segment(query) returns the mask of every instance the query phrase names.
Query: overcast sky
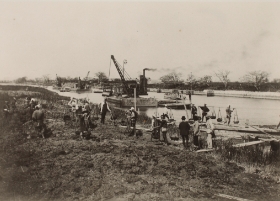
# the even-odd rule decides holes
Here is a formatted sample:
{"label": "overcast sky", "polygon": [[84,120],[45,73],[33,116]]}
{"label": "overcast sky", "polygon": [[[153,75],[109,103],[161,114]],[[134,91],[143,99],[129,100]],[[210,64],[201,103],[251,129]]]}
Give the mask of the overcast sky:
{"label": "overcast sky", "polygon": [[[1,1],[0,6],[0,79],[13,79],[23,76],[30,78],[40,77],[47,74],[54,78],[56,73],[60,76],[85,77],[89,70],[92,78],[97,71],[102,71],[108,74],[110,65],[110,56],[114,55],[117,61],[122,64],[123,60],[127,60],[125,67],[131,77],[136,78],[141,73],[143,68],[158,68],[156,72],[147,72],[147,76],[154,80],[173,70],[182,74],[183,79],[191,72],[196,76],[213,75],[219,69],[232,71],[229,76],[232,81],[238,81],[240,77],[250,71],[257,70],[264,70],[270,72],[270,79],[280,78],[280,3],[247,3],[233,2],[229,3],[157,2],[124,3],[116,2],[60,2],[51,1],[39,2],[5,2]],[[119,77],[115,67],[112,61],[111,66],[111,77]]]}

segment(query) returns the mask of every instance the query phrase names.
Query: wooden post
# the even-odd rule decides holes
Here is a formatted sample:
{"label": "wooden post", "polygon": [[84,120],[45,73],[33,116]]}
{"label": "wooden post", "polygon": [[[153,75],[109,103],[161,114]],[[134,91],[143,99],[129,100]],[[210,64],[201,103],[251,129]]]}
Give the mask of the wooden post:
{"label": "wooden post", "polygon": [[[194,118],[193,116],[192,118],[192,102],[190,98],[189,102],[190,100],[191,112],[191,118],[195,119]],[[191,93],[190,90],[189,93]]]}
{"label": "wooden post", "polygon": [[134,88],[134,105],[135,111],[137,111],[136,106],[136,99],[137,101],[136,96],[136,88]]}
{"label": "wooden post", "polygon": [[187,97],[183,97],[183,101],[186,114],[187,120],[188,122],[189,119],[186,106],[185,102],[185,98]]}
{"label": "wooden post", "polygon": [[[136,100],[137,102],[136,95],[136,88],[134,88],[134,105],[135,111],[137,111],[136,108]],[[134,134],[135,137],[136,134],[136,122],[135,120]]]}

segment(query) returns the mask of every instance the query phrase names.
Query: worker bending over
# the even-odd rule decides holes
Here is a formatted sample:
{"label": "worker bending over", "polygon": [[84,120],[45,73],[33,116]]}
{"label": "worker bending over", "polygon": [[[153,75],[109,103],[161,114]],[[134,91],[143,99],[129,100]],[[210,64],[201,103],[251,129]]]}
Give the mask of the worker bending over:
{"label": "worker bending over", "polygon": [[38,107],[40,106],[35,106],[35,110],[32,115],[32,120],[37,123],[35,126],[35,128],[38,132],[38,134],[41,133],[42,137],[45,138],[44,134],[46,127],[46,125],[44,123],[44,116],[45,118],[44,112]]}

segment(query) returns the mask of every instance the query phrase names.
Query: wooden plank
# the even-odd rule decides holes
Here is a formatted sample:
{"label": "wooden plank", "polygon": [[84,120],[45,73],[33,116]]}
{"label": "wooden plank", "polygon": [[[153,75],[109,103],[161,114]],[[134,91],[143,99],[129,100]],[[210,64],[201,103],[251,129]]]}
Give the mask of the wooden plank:
{"label": "wooden plank", "polygon": [[247,199],[237,197],[224,194],[217,194],[215,195],[221,197],[226,198],[231,200],[244,201],[252,201]]}
{"label": "wooden plank", "polygon": [[255,145],[264,143],[264,141],[253,141],[251,142],[242,143],[234,145],[232,146],[234,147],[242,147]]}
{"label": "wooden plank", "polygon": [[196,151],[197,153],[206,152],[210,152],[215,150],[213,149],[201,149]]}

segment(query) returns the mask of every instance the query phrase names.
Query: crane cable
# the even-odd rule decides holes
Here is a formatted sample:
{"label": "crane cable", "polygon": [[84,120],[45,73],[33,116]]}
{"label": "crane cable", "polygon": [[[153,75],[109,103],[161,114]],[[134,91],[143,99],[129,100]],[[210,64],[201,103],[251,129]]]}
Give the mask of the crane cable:
{"label": "crane cable", "polygon": [[110,61],[109,72],[109,77],[108,77],[110,80],[110,73],[111,63],[111,59],[110,57]]}

